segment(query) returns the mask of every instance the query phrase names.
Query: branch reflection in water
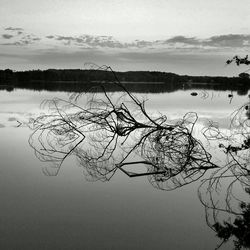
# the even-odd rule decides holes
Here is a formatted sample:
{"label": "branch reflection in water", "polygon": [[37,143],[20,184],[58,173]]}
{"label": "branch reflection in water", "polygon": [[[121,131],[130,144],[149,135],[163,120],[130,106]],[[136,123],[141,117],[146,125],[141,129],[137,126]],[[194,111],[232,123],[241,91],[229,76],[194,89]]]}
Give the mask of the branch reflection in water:
{"label": "branch reflection in water", "polygon": [[[207,172],[210,178],[204,177],[198,191],[200,201],[205,207],[207,223],[217,234],[222,240],[222,244],[232,236],[236,237],[235,245],[239,250],[241,246],[249,247],[249,226],[242,226],[245,222],[249,223],[249,218],[250,205],[242,201],[243,196],[235,197],[234,188],[240,194],[238,190],[240,186],[245,193],[249,193],[250,149],[250,119],[249,115],[250,103],[245,104],[232,114],[230,132],[222,131],[212,121],[208,127],[203,129],[203,134],[209,142],[216,144],[217,150],[221,150],[228,160],[225,164],[218,164],[212,161],[212,156],[204,146],[202,142],[193,136],[193,130],[198,118],[197,114],[193,112],[186,113],[183,118],[175,122],[168,120],[166,116],[161,114],[151,115],[146,111],[145,100],[141,100],[126,89],[113,73],[115,81],[98,85],[96,88],[101,88],[103,92],[91,90],[91,94],[84,93],[72,95],[69,100],[54,99],[46,101],[42,104],[48,109],[46,113],[33,120],[30,125],[34,130],[29,139],[29,143],[34,150],[36,155],[41,161],[50,162],[52,166],[44,168],[45,175],[57,175],[63,163],[68,156],[74,155],[82,168],[87,179],[91,181],[108,181],[117,171],[121,171],[130,177],[147,176],[150,183],[156,188],[166,190],[172,190],[193,182],[201,178]],[[120,88],[119,96],[106,92],[104,84],[113,84]],[[106,66],[99,69],[113,72],[111,68]],[[139,171],[142,166],[147,170],[143,172]],[[129,170],[134,165],[133,171]],[[85,99],[85,105],[81,104]]]}
{"label": "branch reflection in water", "polygon": [[206,215],[206,219],[209,226],[216,232],[218,237],[222,239],[222,244],[229,240],[232,236],[236,240],[234,241],[235,249],[248,248],[250,247],[250,204],[249,200],[250,190],[250,119],[249,112],[250,102],[248,101],[232,114],[231,117],[230,129],[225,131],[221,130],[216,124],[211,123],[210,126],[203,131],[206,138],[211,142],[215,141],[220,149],[223,150],[226,157],[226,163],[218,169],[211,173],[210,178],[204,180],[199,189],[199,197],[202,203],[205,207]]}

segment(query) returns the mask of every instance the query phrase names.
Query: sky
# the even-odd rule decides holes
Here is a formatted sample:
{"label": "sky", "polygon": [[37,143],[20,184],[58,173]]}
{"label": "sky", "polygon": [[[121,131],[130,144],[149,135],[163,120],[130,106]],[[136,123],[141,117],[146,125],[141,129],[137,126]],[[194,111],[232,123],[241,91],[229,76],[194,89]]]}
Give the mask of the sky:
{"label": "sky", "polygon": [[225,61],[235,55],[244,56],[250,53],[250,0],[244,0],[144,0],[66,0],[0,0],[0,69],[10,68],[14,70],[46,69],[51,68],[88,68],[91,63],[99,65],[107,65],[118,71],[126,71],[145,70],[171,72],[179,74],[200,75],[222,75],[233,76],[248,69],[243,66],[239,67],[232,65],[226,66]]}

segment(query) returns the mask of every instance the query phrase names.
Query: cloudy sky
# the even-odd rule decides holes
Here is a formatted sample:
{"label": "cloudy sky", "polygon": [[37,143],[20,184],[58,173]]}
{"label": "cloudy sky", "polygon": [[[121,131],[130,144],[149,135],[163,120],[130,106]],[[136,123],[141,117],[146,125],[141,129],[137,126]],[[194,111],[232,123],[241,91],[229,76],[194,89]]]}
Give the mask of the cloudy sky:
{"label": "cloudy sky", "polygon": [[225,61],[235,55],[245,56],[250,50],[250,0],[120,0],[21,0],[0,0],[0,68],[10,68],[16,70],[58,68],[86,68],[87,63],[94,63],[100,65],[110,65],[115,70],[121,71],[134,70],[153,70],[195,75],[236,75],[248,68],[233,66],[225,66]]}

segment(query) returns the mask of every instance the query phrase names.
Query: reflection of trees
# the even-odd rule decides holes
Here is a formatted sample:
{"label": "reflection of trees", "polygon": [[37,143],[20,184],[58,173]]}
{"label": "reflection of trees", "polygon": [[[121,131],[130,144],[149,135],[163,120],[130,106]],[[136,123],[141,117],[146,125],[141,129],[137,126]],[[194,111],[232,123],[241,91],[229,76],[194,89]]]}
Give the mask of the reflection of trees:
{"label": "reflection of trees", "polygon": [[[166,116],[159,114],[150,115],[147,111],[145,101],[139,99],[128,91],[119,81],[114,73],[114,80],[112,84],[120,88],[119,96],[110,93],[102,86],[103,93],[93,91],[90,96],[82,94],[76,94],[68,101],[57,99],[45,102],[48,113],[40,116],[32,122],[34,131],[30,137],[29,141],[39,159],[51,163],[51,167],[44,169],[45,173],[49,175],[57,175],[63,162],[73,154],[82,168],[87,179],[93,181],[97,180],[108,181],[117,171],[121,171],[130,177],[147,176],[150,183],[156,188],[166,190],[174,190],[204,177],[198,191],[200,200],[205,207],[207,223],[216,233],[223,243],[233,236],[237,239],[235,243],[236,249],[249,246],[249,229],[250,203],[242,202],[250,197],[244,194],[249,193],[250,149],[250,102],[246,103],[232,114],[230,130],[222,130],[213,122],[202,132],[208,141],[215,145],[217,151],[221,152],[225,158],[220,165],[214,162],[211,155],[201,142],[193,136],[193,129],[198,118],[196,113],[190,112],[176,122],[169,121]],[[139,171],[143,166],[145,171]],[[104,69],[113,72],[110,68]]]}
{"label": "reflection of trees", "polygon": [[[223,194],[222,189],[215,185],[226,184],[221,182],[216,181],[213,186],[209,186],[205,193],[206,195],[200,193],[200,198],[202,202],[205,207],[206,215],[206,220],[209,227],[216,232],[216,234],[222,241],[220,245],[215,249],[218,249],[225,243],[230,239],[233,239],[235,249],[250,248],[250,206],[249,197],[243,197],[241,193],[239,196],[239,190],[237,190],[238,197],[236,197],[236,191],[234,194],[233,185],[235,180],[230,182],[224,194],[226,197],[224,206],[221,204],[224,200],[222,196]],[[242,191],[244,193],[250,195],[249,188],[249,184],[248,187],[243,188]],[[244,201],[244,199],[248,199],[248,202]]]}
{"label": "reflection of trees", "polygon": [[[234,241],[235,249],[241,249],[242,247],[246,248],[250,248],[250,203],[239,202],[239,213],[236,217],[232,222],[226,221],[222,223],[215,221],[213,228],[217,234],[217,235],[221,240],[222,238],[222,244],[232,237],[236,238],[235,239]],[[247,188],[246,191],[249,195],[249,191]]]}
{"label": "reflection of trees", "polygon": [[218,146],[223,152],[225,156],[226,163],[212,173],[208,178],[204,180],[199,189],[199,197],[206,209],[206,216],[208,224],[217,234],[217,236],[223,240],[222,243],[226,242],[229,238],[234,237],[235,249],[241,249],[241,247],[250,247],[250,242],[249,238],[250,234],[250,207],[249,196],[248,196],[250,188],[250,121],[249,110],[250,102],[247,102],[232,114],[230,126],[229,130],[222,130],[215,124],[211,123],[209,127],[204,130],[204,134],[210,142],[215,141]]}
{"label": "reflection of trees", "polygon": [[[219,249],[225,242],[232,238],[234,243],[235,249],[250,248],[250,173],[250,102],[248,101],[238,109],[231,114],[231,121],[229,129],[220,129],[218,125],[212,122],[208,127],[203,130],[203,134],[212,145],[215,145],[217,150],[221,149],[225,162],[221,166],[213,171],[208,177],[203,179],[198,191],[200,200],[205,207],[207,224],[216,232],[216,234],[222,241],[220,245],[215,249]],[[235,62],[238,66],[242,64],[249,65],[248,55],[244,59],[236,56],[232,60],[228,60],[227,64]]]}

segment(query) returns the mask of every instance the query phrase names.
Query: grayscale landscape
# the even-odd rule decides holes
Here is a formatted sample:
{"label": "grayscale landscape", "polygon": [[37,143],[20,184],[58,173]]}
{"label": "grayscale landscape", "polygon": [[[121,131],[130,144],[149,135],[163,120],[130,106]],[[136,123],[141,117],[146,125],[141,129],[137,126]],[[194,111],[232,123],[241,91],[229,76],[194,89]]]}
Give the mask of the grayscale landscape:
{"label": "grayscale landscape", "polygon": [[106,249],[110,250],[165,249],[175,250],[190,249],[250,249],[250,57],[250,2],[231,0],[190,1],[172,0],[105,1],[65,0],[42,1],[34,0],[0,0],[0,198],[0,250],[49,250]]}

